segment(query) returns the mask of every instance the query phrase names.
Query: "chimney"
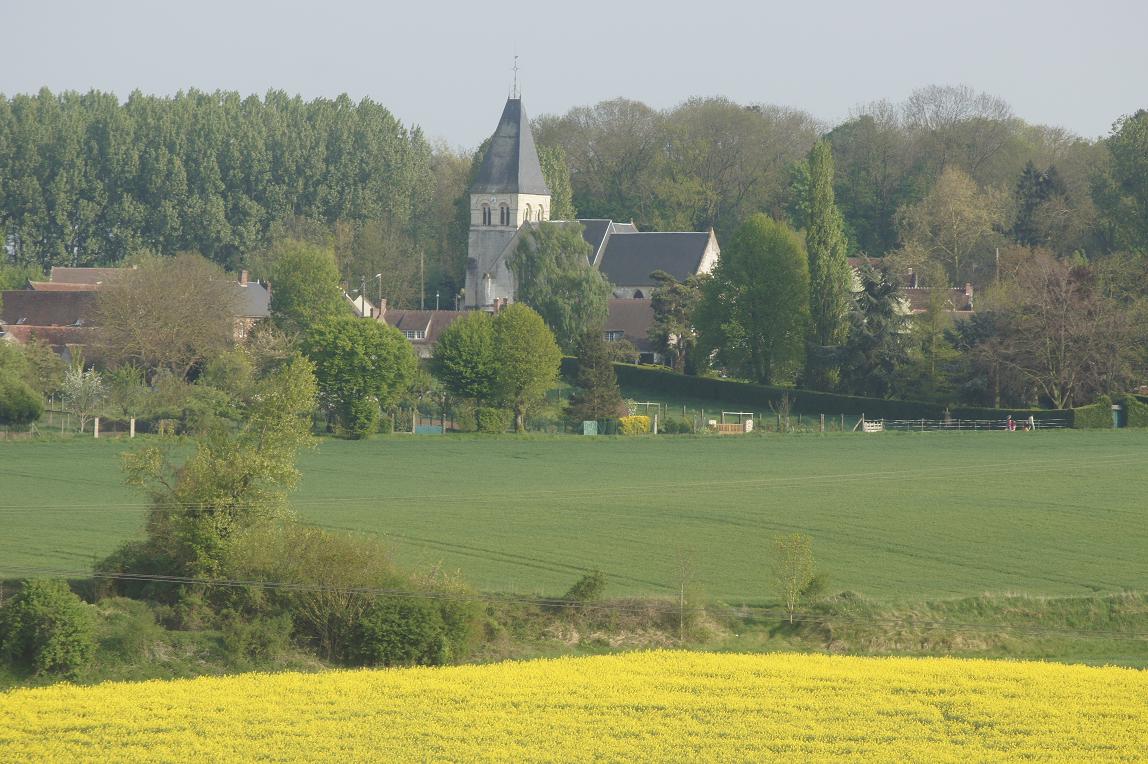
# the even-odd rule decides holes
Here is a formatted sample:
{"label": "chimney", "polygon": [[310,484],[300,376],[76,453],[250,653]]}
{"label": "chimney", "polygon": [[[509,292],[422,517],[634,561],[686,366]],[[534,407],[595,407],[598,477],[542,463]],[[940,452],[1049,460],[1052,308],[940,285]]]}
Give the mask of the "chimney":
{"label": "chimney", "polygon": [[244,287],[248,286],[249,280],[249,271],[245,269],[240,271],[239,280],[239,285]]}

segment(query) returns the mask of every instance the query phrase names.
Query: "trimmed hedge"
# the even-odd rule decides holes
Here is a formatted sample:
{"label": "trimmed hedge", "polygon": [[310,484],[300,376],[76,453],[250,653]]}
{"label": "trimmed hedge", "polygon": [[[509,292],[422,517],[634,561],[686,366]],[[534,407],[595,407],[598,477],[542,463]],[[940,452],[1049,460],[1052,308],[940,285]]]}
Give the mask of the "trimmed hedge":
{"label": "trimmed hedge", "polygon": [[1122,419],[1122,427],[1148,427],[1148,403],[1143,402],[1139,396],[1129,395],[1101,396],[1095,403],[1074,409],[1074,427],[1081,429],[1112,429],[1112,415],[1111,406],[1115,403],[1123,406]]}
{"label": "trimmed hedge", "polygon": [[498,434],[506,432],[513,420],[513,412],[505,409],[489,407],[480,407],[476,409],[477,428],[480,433]]}
{"label": "trimmed hedge", "polygon": [[[795,413],[836,415],[841,414],[855,415],[862,414],[871,419],[944,419],[946,406],[924,402],[871,398],[763,385],[709,377],[685,376],[661,367],[614,363],[618,383],[623,387],[635,387],[658,392],[668,397],[711,399],[749,407],[762,412],[778,406],[783,396],[788,395]],[[1050,419],[1072,420],[1072,411],[1039,409],[1003,409],[968,407],[949,407],[949,415],[954,419],[1003,420],[1010,414],[1019,421],[1031,415],[1038,421]],[[565,358],[561,370],[566,377],[572,378],[576,365],[575,359]]]}

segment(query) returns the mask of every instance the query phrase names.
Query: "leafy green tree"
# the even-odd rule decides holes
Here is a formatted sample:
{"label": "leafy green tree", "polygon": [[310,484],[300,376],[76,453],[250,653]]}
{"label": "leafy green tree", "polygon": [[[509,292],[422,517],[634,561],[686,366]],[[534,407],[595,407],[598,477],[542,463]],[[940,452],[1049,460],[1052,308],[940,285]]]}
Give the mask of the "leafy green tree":
{"label": "leafy green tree", "polygon": [[496,314],[493,320],[494,344],[497,361],[493,390],[497,400],[515,412],[515,432],[524,431],[526,410],[544,397],[547,391],[556,384],[562,355],[554,336],[540,315],[522,303],[514,303]]}
{"label": "leafy green tree", "polygon": [[899,369],[908,361],[909,319],[907,308],[895,279],[885,270],[865,266],[860,269],[861,291],[855,294],[849,338],[843,350],[841,369],[841,389],[851,394],[873,397],[891,397],[895,391],[895,382]]}
{"label": "leafy green tree", "polygon": [[786,225],[759,213],[751,217],[740,227],[730,243],[724,248],[710,280],[706,282],[696,318],[699,351],[715,354],[718,362],[732,373],[765,384],[791,380],[802,365],[809,314],[809,283],[808,258],[800,236]]}
{"label": "leafy green tree", "polygon": [[302,337],[303,351],[314,364],[321,404],[336,414],[342,425],[352,437],[361,438],[376,430],[380,410],[392,407],[413,381],[417,368],[417,358],[411,345],[399,331],[381,322],[350,317],[336,317],[311,326]]}
{"label": "leafy green tree", "polygon": [[0,610],[0,654],[10,666],[39,675],[61,675],[67,678],[77,679],[88,666],[96,648],[95,619],[91,608],[72,592],[65,581],[58,579],[35,579],[25,581],[22,590]]}
{"label": "leafy green tree", "polygon": [[1016,214],[1012,228],[1012,234],[1018,242],[1030,247],[1045,244],[1046,236],[1039,224],[1039,211],[1041,206],[1057,195],[1065,193],[1065,187],[1055,167],[1050,165],[1045,171],[1039,171],[1030,159],[1026,164],[1017,182],[1015,190],[1016,202]]}
{"label": "leafy green tree", "polygon": [[1105,171],[1096,182],[1093,193],[1097,206],[1101,209],[1104,222],[1108,230],[1108,236],[1115,248],[1148,252],[1148,109],[1142,109],[1130,116],[1123,117],[1115,123],[1111,134],[1105,141],[1110,160]]}
{"label": "leafy green tree", "polygon": [[299,332],[328,319],[349,313],[340,289],[340,277],[333,248],[299,240],[285,239],[276,242],[265,256],[272,287],[270,309],[276,324],[282,329]]}
{"label": "leafy green tree", "polygon": [[[300,478],[295,462],[298,451],[311,443],[310,424],[318,392],[312,363],[305,358],[296,355],[285,358],[258,358],[256,378],[229,402],[235,411],[235,422],[212,422],[196,436],[192,453],[180,464],[174,460],[183,453],[170,445],[147,445],[123,457],[129,484],[147,489],[152,501],[145,541],[130,543],[97,566],[106,573],[133,572],[208,578],[219,573],[230,542],[237,533],[257,523],[288,516],[287,495]],[[157,593],[164,600],[173,597],[171,591]]]}
{"label": "leafy green tree", "polygon": [[583,336],[578,347],[578,367],[574,382],[577,391],[571,396],[567,413],[574,421],[611,419],[626,414],[625,405],[621,395],[609,350],[601,332],[590,332]]}
{"label": "leafy green tree", "polygon": [[0,368],[0,424],[20,426],[27,425],[39,419],[43,412],[43,400],[28,384],[18,377]]}
{"label": "leafy green tree", "polygon": [[526,231],[509,260],[517,285],[517,300],[538,312],[554,333],[563,350],[573,351],[578,339],[587,332],[601,330],[607,316],[610,285],[603,275],[589,264],[590,246],[583,238],[580,224],[542,223],[534,229]]}
{"label": "leafy green tree", "polygon": [[453,395],[472,400],[479,407],[493,399],[498,362],[495,345],[494,325],[490,314],[478,310],[461,316],[442,332],[435,346],[431,367],[432,372]]}
{"label": "leafy green tree", "polygon": [[815,562],[812,550],[812,538],[802,533],[792,533],[776,537],[773,543],[773,579],[778,594],[781,598],[789,623],[794,623],[797,610],[803,600],[803,596],[816,577]]}
{"label": "leafy green tree", "polygon": [[810,348],[807,355],[806,378],[808,385],[814,389],[828,390],[837,382],[838,370],[826,361],[827,355],[822,349],[835,349],[844,342],[848,334],[851,303],[852,272],[847,261],[847,246],[841,214],[835,205],[833,183],[833,157],[830,142],[821,139],[814,147],[809,156],[809,227],[806,234],[806,245],[809,257],[810,291]]}
{"label": "leafy green tree", "polygon": [[574,205],[570,174],[565,152],[560,146],[543,146],[538,148],[539,161],[547,186],[551,193],[549,220],[576,220],[577,214]]}
{"label": "leafy green tree", "polygon": [[692,276],[684,282],[679,282],[666,272],[659,270],[650,275],[657,285],[651,296],[651,307],[654,314],[654,321],[650,331],[650,341],[670,359],[670,364],[675,371],[683,374],[687,369],[687,363],[693,354],[696,343],[696,332],[693,325],[694,313],[701,299],[704,277]]}

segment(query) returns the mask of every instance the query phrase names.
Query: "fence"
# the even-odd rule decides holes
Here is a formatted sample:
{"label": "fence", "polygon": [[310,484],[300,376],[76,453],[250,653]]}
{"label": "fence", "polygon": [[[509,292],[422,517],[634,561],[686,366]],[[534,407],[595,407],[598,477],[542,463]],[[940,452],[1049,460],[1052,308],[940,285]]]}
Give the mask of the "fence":
{"label": "fence", "polygon": [[[894,420],[887,419],[881,420],[886,431],[989,431],[993,430],[1004,431],[1008,429],[1008,419],[950,419],[946,420],[926,419],[908,419]],[[1035,421],[1035,429],[1067,429],[1072,427],[1072,421],[1067,418],[1049,418]],[[1024,431],[1030,427],[1027,419],[1014,420],[1016,431]]]}

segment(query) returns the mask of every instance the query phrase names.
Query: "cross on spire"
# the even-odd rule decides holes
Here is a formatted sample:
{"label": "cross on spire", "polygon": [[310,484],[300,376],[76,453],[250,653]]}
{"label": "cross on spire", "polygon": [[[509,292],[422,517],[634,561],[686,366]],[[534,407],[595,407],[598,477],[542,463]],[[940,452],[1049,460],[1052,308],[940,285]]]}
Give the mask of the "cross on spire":
{"label": "cross on spire", "polygon": [[520,98],[520,96],[517,79],[518,69],[519,71],[518,60],[519,56],[515,53],[514,57],[513,72],[513,80],[512,97],[516,98]]}

